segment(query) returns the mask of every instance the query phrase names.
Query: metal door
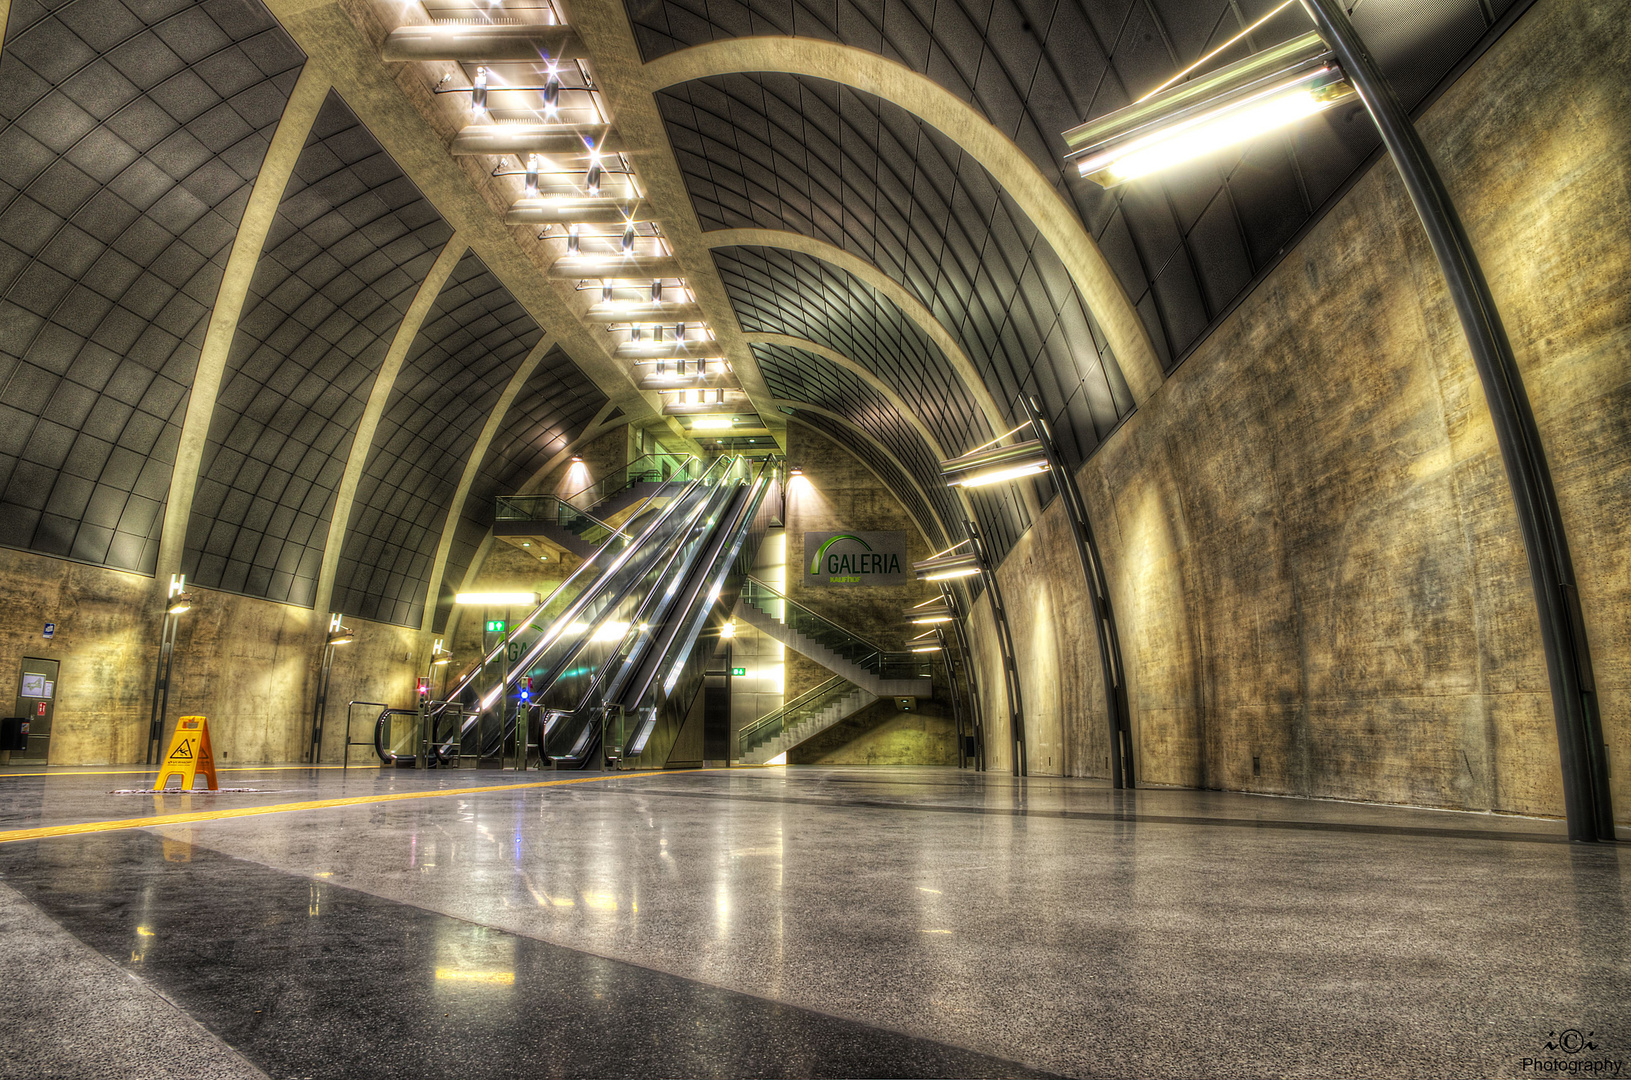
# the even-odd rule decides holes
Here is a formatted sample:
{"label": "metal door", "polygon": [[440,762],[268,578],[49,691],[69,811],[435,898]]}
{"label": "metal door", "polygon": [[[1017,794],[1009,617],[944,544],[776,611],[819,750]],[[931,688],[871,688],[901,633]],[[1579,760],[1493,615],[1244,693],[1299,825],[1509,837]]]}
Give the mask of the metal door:
{"label": "metal door", "polygon": [[55,660],[26,657],[22,660],[14,715],[24,717],[29,723],[28,749],[11,755],[13,761],[47,762],[59,671],[59,662]]}

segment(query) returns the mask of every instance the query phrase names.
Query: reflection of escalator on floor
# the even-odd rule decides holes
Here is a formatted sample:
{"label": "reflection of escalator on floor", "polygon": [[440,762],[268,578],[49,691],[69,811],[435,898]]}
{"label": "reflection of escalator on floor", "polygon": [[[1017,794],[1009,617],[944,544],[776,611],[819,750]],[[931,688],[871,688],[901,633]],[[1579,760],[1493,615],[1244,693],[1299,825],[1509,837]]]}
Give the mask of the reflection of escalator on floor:
{"label": "reflection of escalator on floor", "polygon": [[[767,494],[778,478],[769,461],[756,471],[747,459],[719,458],[697,476],[695,467],[683,469],[627,521],[612,531],[569,579],[514,628],[503,642],[432,707],[433,764],[450,764],[460,757],[516,756],[516,728],[531,731],[527,740],[560,768],[601,767],[603,728],[614,733],[607,744],[615,758],[660,767],[701,682],[706,660],[695,647],[710,616],[721,619],[733,601],[737,559],[767,522]],[[515,663],[505,664],[506,649],[517,655]],[[377,741],[383,759],[395,758]],[[608,715],[622,720],[606,725]]]}

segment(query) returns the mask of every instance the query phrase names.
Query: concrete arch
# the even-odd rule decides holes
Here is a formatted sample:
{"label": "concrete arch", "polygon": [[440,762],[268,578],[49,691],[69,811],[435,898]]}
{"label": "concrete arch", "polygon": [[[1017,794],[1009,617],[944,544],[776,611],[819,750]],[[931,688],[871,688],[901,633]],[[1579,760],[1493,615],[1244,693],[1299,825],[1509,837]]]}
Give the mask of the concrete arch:
{"label": "concrete arch", "polygon": [[834,81],[891,102],[953,139],[986,169],[1050,243],[1103,328],[1138,405],[1156,391],[1164,380],[1160,363],[1144,327],[1109,263],[1074,212],[1023,151],[977,110],[922,74],[867,50],[809,38],[767,36],[727,39],[676,51],[644,65],[640,70],[644,88],[651,93],[686,82],[738,73],[774,72]]}
{"label": "concrete arch", "polygon": [[191,389],[167,498],[154,586],[161,596],[168,587],[170,576],[180,570],[189,518],[208,434],[227,361],[251,283],[287,185],[330,88],[329,79],[309,62],[301,71],[264,158],[235,237],[207,327]]}
{"label": "concrete arch", "polygon": [[349,456],[336,496],[314,601],[314,609],[321,613],[328,611],[344,540],[357,490],[379,423],[411,346],[442,289],[467,250],[462,237],[456,232],[448,241],[416,293],[396,332],[371,389],[368,401],[353,438]]}
{"label": "concrete arch", "polygon": [[[864,439],[893,464],[913,487],[944,536],[948,538],[958,535],[960,530],[953,530],[935,511],[933,503],[918,481],[899,459],[875,438],[843,416],[830,410],[806,402],[776,398],[772,401],[778,408],[784,406],[822,415],[842,425],[849,431]],[[862,464],[888,489],[890,484],[863,460]],[[934,542],[920,521],[919,528],[925,540],[932,547]],[[797,416],[789,416],[789,422],[798,422]]]}
{"label": "concrete arch", "polygon": [[451,550],[460,514],[487,452],[513,402],[543,359],[556,343],[554,337],[546,333],[522,361],[492,409],[468,457],[457,488],[449,504],[428,583],[421,629],[426,635],[432,631],[442,579]]}
{"label": "concrete arch", "polygon": [[[1009,425],[1001,408],[971,360],[945,326],[905,287],[884,273],[873,263],[829,243],[786,230],[756,229],[727,229],[703,233],[711,249],[739,246],[776,248],[801,253],[838,267],[885,295],[922,330],[947,357],[983,412],[992,433],[1004,431]],[[782,335],[745,334],[748,340],[768,340]],[[844,365],[871,379],[871,375],[845,361]]]}

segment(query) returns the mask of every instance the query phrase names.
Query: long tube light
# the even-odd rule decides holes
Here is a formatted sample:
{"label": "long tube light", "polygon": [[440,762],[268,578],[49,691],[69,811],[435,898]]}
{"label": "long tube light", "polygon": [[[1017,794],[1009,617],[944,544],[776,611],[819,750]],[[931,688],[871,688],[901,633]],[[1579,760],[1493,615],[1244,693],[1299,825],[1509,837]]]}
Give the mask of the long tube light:
{"label": "long tube light", "polygon": [[942,581],[973,576],[982,572],[983,567],[977,555],[971,552],[961,552],[954,554],[946,554],[913,564],[913,569],[920,579],[926,581]]}
{"label": "long tube light", "polygon": [[984,448],[941,463],[941,474],[947,477],[948,486],[970,488],[981,487],[1042,473],[1050,467],[1045,449],[1038,440],[1032,439],[1011,445]]}
{"label": "long tube light", "polygon": [[1156,130],[1081,159],[1078,166],[1081,175],[1109,188],[1213,153],[1320,113],[1354,96],[1354,90],[1334,64],[1273,87],[1245,99],[1234,101],[1189,119]]}
{"label": "long tube light", "polygon": [[1106,188],[1220,150],[1329,108],[1355,95],[1319,34],[1309,33],[1265,50],[1223,68],[1151,94],[1129,106],[1063,133],[1072,150],[1066,159],[1075,162],[1080,173]]}
{"label": "long tube light", "polygon": [[455,601],[457,605],[472,606],[507,607],[536,606],[539,601],[539,594],[535,592],[479,592],[465,593],[461,592],[456,594]]}

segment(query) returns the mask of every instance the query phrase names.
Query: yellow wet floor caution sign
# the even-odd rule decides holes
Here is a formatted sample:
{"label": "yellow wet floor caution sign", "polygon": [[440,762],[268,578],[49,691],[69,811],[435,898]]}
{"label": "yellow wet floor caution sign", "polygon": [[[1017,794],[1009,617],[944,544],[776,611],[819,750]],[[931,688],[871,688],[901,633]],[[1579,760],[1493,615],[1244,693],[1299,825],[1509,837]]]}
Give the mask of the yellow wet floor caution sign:
{"label": "yellow wet floor caution sign", "polygon": [[171,777],[181,776],[181,791],[191,791],[200,772],[205,776],[209,790],[219,790],[206,718],[202,716],[184,716],[179,719],[167,753],[161,764],[161,772],[155,787],[160,790],[166,788]]}

